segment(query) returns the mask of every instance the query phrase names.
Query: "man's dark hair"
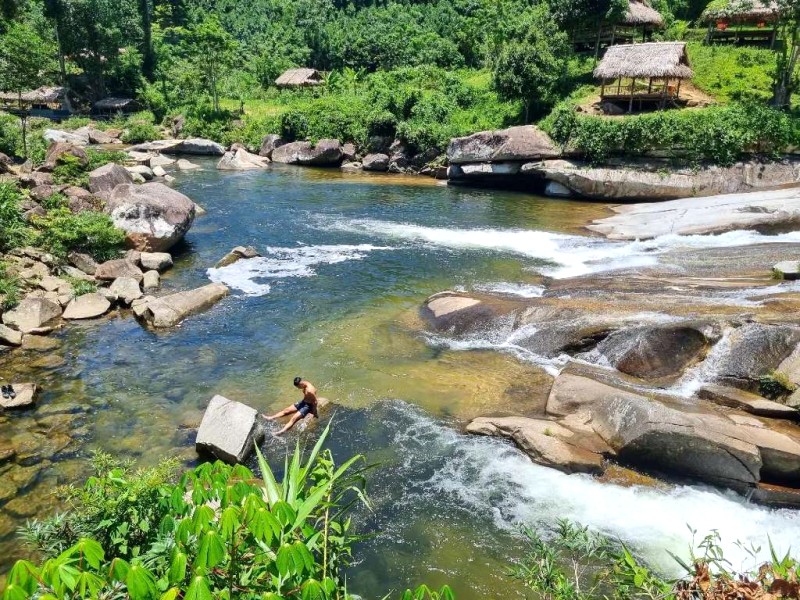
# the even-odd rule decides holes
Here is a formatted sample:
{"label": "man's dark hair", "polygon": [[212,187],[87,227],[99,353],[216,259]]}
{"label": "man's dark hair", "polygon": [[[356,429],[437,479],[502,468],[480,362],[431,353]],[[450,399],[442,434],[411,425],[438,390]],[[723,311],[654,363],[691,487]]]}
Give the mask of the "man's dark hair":
{"label": "man's dark hair", "polygon": [[302,380],[301,377],[298,376],[294,378],[293,383],[295,387],[299,386]]}

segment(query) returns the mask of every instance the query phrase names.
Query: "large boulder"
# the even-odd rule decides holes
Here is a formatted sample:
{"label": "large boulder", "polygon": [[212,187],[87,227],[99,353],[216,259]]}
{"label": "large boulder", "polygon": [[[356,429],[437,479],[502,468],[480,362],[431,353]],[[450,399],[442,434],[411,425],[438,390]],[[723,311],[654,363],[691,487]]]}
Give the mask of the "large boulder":
{"label": "large boulder", "polygon": [[93,170],[89,174],[89,191],[94,194],[102,194],[107,195],[111,193],[117,185],[128,184],[133,182],[131,175],[124,167],[114,163],[109,163]]}
{"label": "large boulder", "polygon": [[259,155],[271,159],[273,151],[277,148],[286,144],[286,141],[280,136],[276,134],[269,134],[264,137],[259,151]]}
{"label": "large boulder", "polygon": [[649,202],[723,194],[738,194],[796,186],[800,181],[800,164],[791,161],[763,163],[757,162],[743,162],[730,167],[708,167],[701,169],[665,167],[663,163],[653,162],[632,162],[626,165],[597,167],[580,161],[562,160],[547,160],[522,167],[523,171],[561,184],[582,197],[603,200],[619,200]]}
{"label": "large boulder", "polygon": [[19,346],[22,344],[23,336],[22,332],[18,331],[0,323],[0,343],[12,346]]}
{"label": "large boulder", "polygon": [[108,312],[111,306],[110,302],[100,293],[85,294],[74,299],[68,304],[64,312],[63,317],[70,320],[79,320],[96,318]]}
{"label": "large boulder", "polygon": [[66,142],[55,142],[50,145],[47,150],[44,163],[38,169],[45,172],[52,171],[63,161],[65,156],[70,156],[76,159],[79,165],[83,167],[87,166],[89,160],[85,150],[81,146]]}
{"label": "large boulder", "polygon": [[42,136],[48,143],[65,143],[82,146],[87,146],[90,142],[89,137],[87,133],[78,131],[70,132],[53,129],[46,129]]}
{"label": "large boulder", "polygon": [[697,393],[698,397],[719,405],[740,410],[756,415],[773,418],[794,419],[800,417],[800,413],[797,409],[764,398],[756,394],[740,389],[708,383],[704,385]]}
{"label": "large boulder", "polygon": [[472,421],[466,429],[469,433],[502,437],[511,439],[535,462],[569,473],[580,472],[597,474],[603,472],[603,454],[611,451],[596,435],[586,439],[561,424],[550,420],[521,417],[481,417]]}
{"label": "large boulder", "polygon": [[679,375],[685,368],[700,359],[704,354],[707,347],[707,341],[705,335],[697,329],[683,326],[644,326],[616,331],[599,343],[597,349],[610,365],[624,373],[644,379],[657,379]]}
{"label": "large boulder", "polygon": [[144,318],[155,328],[166,328],[175,326],[186,317],[206,309],[214,304],[227,295],[229,290],[223,283],[212,283],[196,289],[180,292],[159,298],[147,304],[147,310],[144,314]]}
{"label": "large boulder", "polygon": [[479,132],[466,137],[452,139],[447,150],[447,156],[449,163],[454,164],[505,161],[515,161],[538,160],[561,156],[561,151],[548,135],[536,127],[531,125],[508,128],[504,130]]}
{"label": "large boulder", "polygon": [[272,153],[272,162],[287,164],[295,164],[311,166],[338,166],[343,158],[342,146],[338,140],[322,139],[315,145],[304,141],[289,143],[274,149]]}
{"label": "large boulder", "polygon": [[169,253],[161,252],[152,253],[142,252],[140,255],[140,263],[143,269],[148,270],[154,270],[162,272],[173,266],[173,258]]}
{"label": "large boulder", "polygon": [[93,128],[87,128],[86,134],[90,143],[93,144],[103,145],[108,144],[115,144],[120,143],[120,140],[106,132]]}
{"label": "large boulder", "polygon": [[254,408],[218,395],[213,397],[206,409],[197,434],[195,446],[198,453],[209,454],[218,459],[230,464],[242,463],[250,456],[256,443],[260,443],[265,435],[258,419],[258,413]]}
{"label": "large boulder", "polygon": [[225,155],[225,148],[221,144],[207,139],[199,138],[190,138],[182,141],[179,147],[179,153],[197,155],[220,156]]}
{"label": "large boulder", "polygon": [[215,264],[215,268],[220,268],[228,266],[244,258],[248,259],[260,256],[256,249],[252,247],[238,246],[234,248]]}
{"label": "large boulder", "polygon": [[235,151],[226,152],[217,164],[217,169],[224,170],[243,170],[262,169],[267,167],[270,161],[268,158],[249,153],[244,149],[240,148]]}
{"label": "large boulder", "polygon": [[183,238],[194,222],[196,208],[194,202],[184,195],[161,183],[152,182],[140,185],[126,184],[116,186],[107,201],[106,208],[116,226],[126,232],[129,246],[141,251],[156,252],[168,250]]}
{"label": "large boulder", "polygon": [[135,263],[128,258],[124,258],[107,261],[96,266],[94,278],[104,281],[113,281],[119,278],[131,278],[141,283],[143,277],[143,272]]}
{"label": "large boulder", "polygon": [[380,153],[373,154],[369,154],[364,157],[362,161],[362,166],[363,170],[367,171],[384,172],[388,170],[390,158],[388,155]]}
{"label": "large boulder", "polygon": [[62,310],[58,303],[44,298],[36,297],[27,297],[20,302],[13,310],[3,313],[2,318],[3,323],[24,333],[28,333],[36,330],[48,324],[61,316]]}
{"label": "large boulder", "polygon": [[15,394],[15,398],[4,398],[0,395],[0,407],[7,409],[12,409],[24,408],[33,405],[37,389],[36,385],[31,383],[13,383],[13,387]]}
{"label": "large boulder", "polygon": [[781,325],[767,325],[759,323],[748,323],[729,334],[727,351],[717,360],[715,376],[719,382],[736,387],[753,390],[757,389],[759,378],[777,369],[785,359],[791,355],[800,341],[800,328]]}
{"label": "large boulder", "polygon": [[[613,206],[612,210],[618,214],[594,221],[588,228],[612,239],[631,240],[648,239],[666,235],[690,235],[715,234],[745,229],[767,232],[793,230],[800,227],[800,188],[795,187],[790,189],[711,196],[702,198],[687,197],[679,200]],[[653,199],[651,183],[645,188],[650,191],[647,198]]]}
{"label": "large boulder", "polygon": [[497,318],[512,313],[517,306],[505,302],[501,299],[485,297],[475,298],[451,292],[441,292],[428,298],[421,309],[421,315],[434,330],[459,335],[484,330]]}
{"label": "large boulder", "polygon": [[[125,305],[129,305],[135,300],[143,296],[140,286],[140,282],[131,277],[121,277],[114,280],[108,291],[112,297],[115,297]],[[144,275],[141,281],[144,282]]]}

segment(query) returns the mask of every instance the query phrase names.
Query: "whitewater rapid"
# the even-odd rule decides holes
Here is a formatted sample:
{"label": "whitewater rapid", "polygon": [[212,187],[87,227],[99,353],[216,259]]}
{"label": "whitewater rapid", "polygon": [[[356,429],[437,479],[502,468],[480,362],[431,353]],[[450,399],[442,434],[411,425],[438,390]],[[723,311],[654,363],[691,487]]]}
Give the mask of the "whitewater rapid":
{"label": "whitewater rapid", "polygon": [[[497,439],[462,434],[447,424],[427,416],[421,409],[402,402],[393,402],[389,417],[396,427],[391,441],[401,454],[404,472],[397,474],[411,481],[407,494],[429,501],[452,503],[464,510],[488,520],[501,529],[512,531],[526,525],[550,528],[561,518],[588,526],[632,547],[650,563],[669,575],[680,575],[680,569],[668,552],[687,558],[695,529],[697,542],[713,530],[719,532],[726,559],[736,568],[751,568],[768,559],[770,539],[779,553],[787,552],[800,538],[800,511],[771,509],[749,503],[739,495],[700,486],[628,487],[602,482],[583,474],[568,474],[536,464],[510,444]],[[431,477],[422,481],[414,481],[414,472],[434,472]],[[747,549],[759,548],[753,557]],[[420,459],[434,464],[420,464]]]}

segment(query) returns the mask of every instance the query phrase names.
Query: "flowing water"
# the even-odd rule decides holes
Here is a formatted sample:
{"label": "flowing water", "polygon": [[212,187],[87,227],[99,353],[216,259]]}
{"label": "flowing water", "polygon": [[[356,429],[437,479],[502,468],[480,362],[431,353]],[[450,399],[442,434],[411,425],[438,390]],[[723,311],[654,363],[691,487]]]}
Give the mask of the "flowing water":
{"label": "flowing water", "polygon": [[[87,458],[94,447],[150,464],[169,454],[194,462],[193,432],[211,395],[222,394],[268,412],[297,399],[290,382],[296,374],[311,379],[335,405],[331,446],[339,460],[360,452],[381,465],[370,478],[371,511],[360,510],[355,519],[362,531],[377,534],[357,548],[358,561],[349,572],[349,588],[370,599],[421,582],[453,585],[460,599],[522,597],[522,591],[504,575],[505,564],[521,556],[519,526],[551,524],[560,516],[587,524],[622,540],[667,571],[675,569],[666,551],[685,553],[693,527],[700,532],[719,529],[734,564],[749,559],[735,541],[766,546],[767,536],[782,550],[800,535],[799,513],[753,506],[737,495],[694,486],[647,487],[606,483],[537,466],[506,442],[462,435],[463,425],[472,417],[491,413],[533,414],[541,409],[556,362],[544,364],[515,345],[514,335],[498,330],[481,341],[459,342],[422,335],[418,307],[433,292],[458,288],[531,298],[542,295],[542,275],[561,277],[655,264],[669,249],[797,241],[795,233],[772,238],[736,232],[715,238],[663,239],[645,243],[614,243],[581,235],[580,225],[604,213],[603,206],[543,199],[519,194],[448,188],[420,178],[344,175],[327,171],[287,168],[251,173],[219,173],[209,161],[203,171],[180,176],[176,186],[209,211],[197,220],[175,264],[163,279],[166,289],[185,289],[213,280],[228,283],[234,294],[170,332],[149,332],[128,315],[70,326],[53,335],[59,346],[46,352],[16,352],[2,357],[1,377],[36,380],[43,389],[37,410],[0,417],[0,436],[23,449],[15,466],[0,472],[19,491],[0,510],[0,572],[22,553],[12,533],[26,518],[45,515],[61,508],[53,486],[79,481],[87,472]],[[264,256],[220,269],[209,268],[236,245],[254,245]],[[287,446],[271,440],[265,449],[279,460]]]}

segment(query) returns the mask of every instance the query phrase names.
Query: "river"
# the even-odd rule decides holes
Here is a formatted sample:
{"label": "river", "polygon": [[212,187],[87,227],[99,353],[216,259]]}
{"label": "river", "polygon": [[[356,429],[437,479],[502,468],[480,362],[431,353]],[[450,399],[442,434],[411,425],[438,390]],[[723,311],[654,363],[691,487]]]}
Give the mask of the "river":
{"label": "river", "polygon": [[[606,212],[603,205],[545,199],[519,194],[452,188],[422,178],[359,175],[279,166],[263,172],[221,173],[203,160],[204,170],[180,175],[175,185],[207,210],[196,222],[162,283],[168,289],[187,289],[213,280],[228,283],[234,294],[204,314],[190,318],[173,331],[155,333],[144,329],[129,315],[69,326],[53,335],[58,347],[44,352],[17,352],[4,356],[1,376],[34,379],[43,389],[36,411],[0,417],[0,437],[29,447],[24,469],[4,470],[1,478],[16,473],[17,497],[0,508],[0,573],[22,554],[12,531],[26,519],[63,508],[49,493],[55,485],[78,482],[86,473],[90,450],[97,448],[149,465],[171,454],[194,464],[193,432],[209,399],[218,393],[268,411],[297,400],[291,381],[296,374],[309,379],[335,404],[330,445],[340,461],[358,452],[379,465],[368,482],[373,507],[355,515],[360,530],[376,535],[358,546],[348,577],[349,590],[371,599],[423,582],[433,585],[452,584],[460,600],[494,597],[523,597],[522,590],[503,573],[506,565],[522,553],[517,530],[523,525],[551,525],[559,517],[591,525],[627,543],[666,571],[675,570],[666,550],[685,554],[694,528],[702,534],[717,528],[735,567],[751,558],[735,541],[767,547],[767,535],[783,550],[800,536],[799,513],[761,508],[734,494],[697,486],[648,487],[610,484],[537,466],[508,443],[460,433],[469,418],[495,412],[525,414],[533,410],[547,393],[545,372],[558,368],[516,352],[506,339],[464,346],[423,335],[418,309],[428,295],[445,289],[494,290],[521,296],[537,295],[543,274],[558,277],[652,263],[676,241],[616,244],[582,235],[581,224]],[[252,245],[264,256],[219,270],[208,269],[236,245]],[[279,460],[288,446],[271,440],[264,449]],[[718,240],[694,239],[697,247],[725,243]]]}

